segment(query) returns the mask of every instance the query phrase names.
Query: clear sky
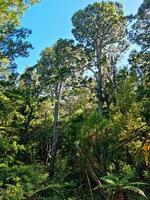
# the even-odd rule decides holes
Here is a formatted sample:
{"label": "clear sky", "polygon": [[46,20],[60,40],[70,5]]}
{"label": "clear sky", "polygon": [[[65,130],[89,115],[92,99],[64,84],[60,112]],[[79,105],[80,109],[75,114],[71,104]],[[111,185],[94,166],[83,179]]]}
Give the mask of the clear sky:
{"label": "clear sky", "polygon": [[[19,72],[23,72],[25,68],[25,66],[32,66],[36,63],[39,58],[39,55],[42,50],[47,47],[50,46],[55,43],[58,39],[63,38],[69,39],[73,37],[71,33],[72,26],[71,19],[71,18],[75,11],[76,11],[83,8],[89,4],[94,2],[97,0],[41,0],[41,2],[40,3],[30,7],[26,12],[23,17],[21,21],[21,25],[32,30],[32,34],[28,39],[32,44],[34,48],[34,49],[30,51],[30,56],[27,58],[22,58],[18,59],[18,70]],[[138,8],[143,1],[144,0],[115,0],[122,3],[124,8],[125,14],[134,14],[136,13]]]}

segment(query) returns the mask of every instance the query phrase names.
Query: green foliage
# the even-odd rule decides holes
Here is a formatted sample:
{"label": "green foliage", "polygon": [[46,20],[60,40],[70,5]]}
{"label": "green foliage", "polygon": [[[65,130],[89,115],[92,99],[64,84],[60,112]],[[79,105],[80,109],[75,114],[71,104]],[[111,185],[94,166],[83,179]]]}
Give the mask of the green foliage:
{"label": "green foliage", "polygon": [[100,45],[109,45],[110,42],[112,44],[118,42],[119,39],[120,41],[120,36],[123,34],[126,22],[126,21],[123,15],[123,12],[121,4],[117,3],[110,2],[106,3],[107,2],[102,2],[100,3],[95,3],[92,5],[87,6],[84,10],[77,11],[73,17],[72,20],[74,28],[72,32],[77,40],[78,41],[86,46],[91,47],[95,47],[93,46],[97,45],[97,39],[100,43],[102,42],[104,43]]}
{"label": "green foliage", "polygon": [[[26,68],[25,72],[18,77],[14,70],[16,66],[16,58],[28,55],[28,49],[32,46],[24,40],[30,34],[29,30],[17,27],[20,18],[29,5],[36,1],[0,1],[0,119],[0,199],[13,200],[61,200],[93,200],[144,199],[150,197],[149,149],[150,145],[149,88],[149,1],[144,1],[140,7],[131,27],[132,29],[129,36],[131,41],[139,45],[140,50],[131,52],[129,60],[131,66],[116,68],[122,52],[123,54],[128,46],[126,31],[128,20],[124,15],[122,6],[118,3],[106,2],[95,3],[75,13],[72,19],[73,23],[73,33],[79,44],[72,40],[60,39],[54,45],[43,50],[36,65]],[[52,161],[55,167],[53,176],[50,176],[50,168]],[[100,111],[99,103],[102,107]],[[89,73],[90,69],[93,74]]]}
{"label": "green foliage", "polygon": [[14,0],[10,2],[9,1],[1,0],[0,1],[0,9],[1,13],[0,26],[7,23],[12,23],[16,25],[18,25],[19,21],[20,21],[20,17],[22,16],[24,12],[28,7],[28,6],[37,2],[39,1],[37,0],[31,0],[27,1],[21,0]]}
{"label": "green foliage", "polygon": [[[139,182],[133,182],[129,181],[129,177],[123,177],[120,181],[119,178],[111,175],[112,176],[107,176],[100,179],[105,183],[100,186],[97,187],[102,187],[108,189],[106,190],[110,191],[110,199],[114,199],[112,198],[118,199],[116,198],[115,197],[117,193],[122,193],[122,196],[123,194],[125,198],[127,198],[128,192],[132,192],[136,194],[145,198],[146,199],[147,199],[146,195],[144,193],[139,187],[139,186],[144,185],[145,185],[145,183]],[[97,189],[96,187],[95,189]]]}
{"label": "green foliage", "polygon": [[40,166],[36,164],[37,165],[30,165],[28,166],[23,164],[19,162],[12,166],[9,165],[11,164],[1,164],[0,168],[1,170],[1,181],[0,179],[2,189],[1,198],[3,197],[5,199],[13,199],[11,198],[24,199],[25,195],[30,195],[36,191],[36,190],[42,186],[47,176],[47,174],[44,174],[44,170],[43,167]]}

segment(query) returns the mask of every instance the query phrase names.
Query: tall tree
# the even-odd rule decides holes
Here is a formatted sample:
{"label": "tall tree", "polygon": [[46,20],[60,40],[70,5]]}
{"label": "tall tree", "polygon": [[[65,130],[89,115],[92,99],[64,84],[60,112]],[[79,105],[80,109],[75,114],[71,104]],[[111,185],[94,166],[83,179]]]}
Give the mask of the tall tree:
{"label": "tall tree", "polygon": [[138,79],[138,84],[137,89],[138,97],[140,101],[143,100],[144,113],[143,111],[143,113],[147,121],[150,123],[150,106],[149,102],[150,94],[150,83],[149,79],[150,75],[150,66],[149,68],[150,62],[150,1],[148,0],[144,0],[142,5],[139,8],[138,12],[135,17],[135,21],[132,27],[132,29],[130,33],[130,37],[131,41],[137,45],[141,49],[139,50],[135,50],[131,52],[129,60],[132,66],[132,70],[135,71]]}
{"label": "tall tree", "polygon": [[92,5],[87,6],[84,10],[80,10],[76,12],[72,18],[73,26],[74,26],[72,31],[74,35],[78,42],[84,46],[90,54],[90,63],[88,67],[94,73],[97,85],[96,88],[98,103],[98,109],[99,113],[103,114],[104,94],[104,70],[105,72],[104,66],[104,62],[108,56],[108,52],[111,53],[111,57],[115,56],[119,48],[119,55],[126,47],[126,38],[127,19],[125,18],[121,4],[117,3],[109,2],[102,2],[100,3],[95,3]]}
{"label": "tall tree", "polygon": [[79,47],[74,44],[74,41],[70,40],[65,40],[60,39],[56,43],[52,48],[47,48],[42,52],[40,61],[37,65],[37,68],[38,72],[41,76],[41,83],[43,82],[45,86],[50,88],[50,95],[53,99],[54,100],[53,127],[53,137],[51,149],[50,171],[50,176],[54,176],[54,165],[57,151],[58,139],[58,125],[60,106],[60,102],[62,95],[62,91],[64,91],[66,87],[70,86],[71,88],[75,81],[75,77],[78,72],[82,70],[81,66],[84,67],[82,66],[86,63],[85,60],[86,62],[84,55],[82,58],[82,52],[83,52],[82,48]]}

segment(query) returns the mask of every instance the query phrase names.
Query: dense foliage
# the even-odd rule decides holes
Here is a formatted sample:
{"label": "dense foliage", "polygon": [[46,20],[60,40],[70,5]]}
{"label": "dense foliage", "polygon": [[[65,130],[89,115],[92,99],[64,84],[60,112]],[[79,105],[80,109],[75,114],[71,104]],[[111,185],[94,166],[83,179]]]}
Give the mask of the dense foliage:
{"label": "dense foliage", "polygon": [[[77,12],[72,17],[74,40],[60,39],[52,46],[43,50],[35,66],[28,67],[23,74],[18,75],[16,61],[17,57],[25,57],[29,55],[29,50],[33,46],[25,40],[31,34],[30,30],[19,26],[19,21],[23,13],[29,5],[38,1],[8,1],[0,0],[0,199],[9,200],[51,200],[134,200],[150,199],[150,162],[149,158],[150,142],[150,36],[150,0],[144,0],[135,16],[125,16],[121,4],[110,2],[100,2],[89,5],[84,9]],[[122,54],[131,49],[128,66],[120,66]],[[128,48],[133,45],[139,48]]]}

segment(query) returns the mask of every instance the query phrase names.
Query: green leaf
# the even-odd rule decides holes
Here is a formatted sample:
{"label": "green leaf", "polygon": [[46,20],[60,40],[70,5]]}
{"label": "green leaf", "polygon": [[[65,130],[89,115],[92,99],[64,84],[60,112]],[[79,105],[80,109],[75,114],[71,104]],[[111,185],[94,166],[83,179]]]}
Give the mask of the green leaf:
{"label": "green leaf", "polygon": [[127,190],[131,191],[137,194],[146,198],[147,199],[146,195],[145,194],[142,190],[137,187],[133,186],[125,186],[124,189]]}

